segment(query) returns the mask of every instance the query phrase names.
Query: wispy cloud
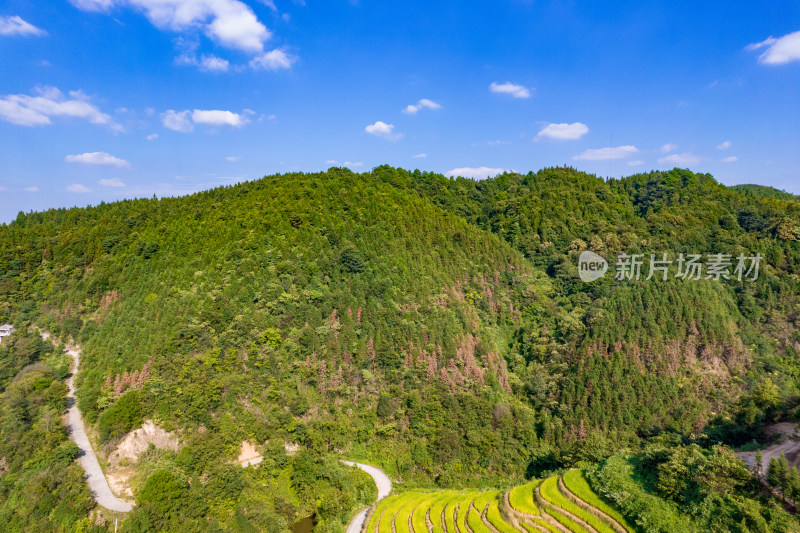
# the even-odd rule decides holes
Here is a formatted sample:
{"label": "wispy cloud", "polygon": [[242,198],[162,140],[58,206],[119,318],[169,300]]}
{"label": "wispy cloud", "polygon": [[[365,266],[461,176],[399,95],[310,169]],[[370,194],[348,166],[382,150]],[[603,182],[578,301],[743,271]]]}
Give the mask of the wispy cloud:
{"label": "wispy cloud", "polygon": [[483,166],[481,167],[467,167],[455,168],[446,172],[445,175],[449,177],[461,177],[477,179],[483,179],[496,176],[506,171],[501,168],[492,168]]}
{"label": "wispy cloud", "polygon": [[703,158],[692,153],[686,152],[687,153],[673,154],[658,159],[658,163],[673,165],[684,167],[688,167],[696,165],[703,161]]}
{"label": "wispy cloud", "polygon": [[800,30],[778,38],[770,37],[761,42],[748,45],[746,49],[750,51],[767,48],[759,57],[759,62],[770,65],[780,65],[795,61],[800,61]]}
{"label": "wispy cloud", "polygon": [[626,166],[632,167],[641,166],[645,164],[646,162],[642,160],[635,160],[626,162]]}
{"label": "wispy cloud", "polygon": [[578,155],[572,158],[576,160],[588,160],[592,161],[625,159],[640,151],[635,146],[629,145],[623,146],[594,149],[588,149]]}
{"label": "wispy cloud", "polygon": [[195,66],[206,72],[220,73],[232,70],[240,73],[246,65],[231,65],[227,59],[214,55],[197,55],[200,44],[198,30],[211,40],[224,47],[246,53],[250,56],[247,66],[254,70],[269,70],[274,71],[291,68],[298,59],[281,48],[268,50],[265,45],[274,35],[258,18],[254,11],[246,2],[239,0],[69,0],[72,4],[84,11],[99,12],[110,12],[115,8],[129,7],[141,12],[158,29],[178,34],[176,41],[179,54],[175,60],[177,64]]}
{"label": "wispy cloud", "polygon": [[670,143],[668,143],[661,146],[660,151],[663,153],[668,153],[676,151],[678,149],[678,145]]}
{"label": "wispy cloud", "polygon": [[112,6],[114,2],[113,0],[69,0],[73,5],[79,9],[86,11],[101,12],[109,10]]}
{"label": "wispy cloud", "polygon": [[731,147],[732,143],[731,141],[725,141],[718,145],[717,144],[717,149],[722,150],[726,150]]}
{"label": "wispy cloud", "polygon": [[256,70],[269,70],[274,71],[288,69],[296,62],[297,58],[281,49],[275,49],[259,55],[253,58],[249,63],[250,67]]}
{"label": "wispy cloud", "polygon": [[419,100],[416,104],[411,104],[402,110],[403,113],[414,115],[418,113],[421,109],[427,109],[436,110],[441,109],[441,105],[436,102],[429,99],[424,98]]}
{"label": "wispy cloud", "polygon": [[242,158],[239,156],[228,156],[224,158],[226,159],[225,160],[229,162],[237,162]]}
{"label": "wispy cloud", "polygon": [[146,140],[151,141],[158,139],[159,135],[157,133],[153,133],[146,136]]}
{"label": "wispy cloud", "polygon": [[121,179],[117,178],[111,178],[109,179],[103,179],[99,180],[99,184],[104,187],[108,187],[119,188],[125,187],[125,183]]}
{"label": "wispy cloud", "polygon": [[0,35],[7,36],[12,36],[16,35],[23,36],[41,36],[46,35],[46,31],[31,24],[18,16],[5,16],[0,18]]}
{"label": "wispy cloud", "polygon": [[37,192],[39,191],[39,187],[37,186],[31,186],[24,188],[24,191],[29,192]]}
{"label": "wispy cloud", "polygon": [[526,87],[509,82],[501,83],[492,82],[489,87],[489,88],[492,93],[505,94],[512,96],[514,98],[529,98],[531,95],[531,91]]}
{"label": "wispy cloud", "polygon": [[364,166],[364,163],[362,162],[345,161],[340,163],[338,160],[327,160],[325,164],[332,166],[337,166],[349,168],[359,168]]}
{"label": "wispy cloud", "polygon": [[229,48],[251,53],[263,52],[264,43],[273,35],[258,19],[252,9],[246,4],[238,0],[70,0],[77,8],[88,11],[107,11],[114,7],[129,6],[142,11],[151,23],[159,29],[174,32],[185,32],[200,28],[206,36],[220,44]]}
{"label": "wispy cloud", "polygon": [[729,156],[722,159],[721,160],[722,162],[727,163],[731,163],[736,162],[738,161],[738,157],[734,156]]}
{"label": "wispy cloud", "polygon": [[194,126],[190,118],[190,111],[187,110],[179,112],[172,110],[168,110],[161,115],[162,123],[166,128],[179,132],[189,132],[193,131]]}
{"label": "wispy cloud", "polygon": [[219,73],[229,71],[230,64],[228,60],[212,55],[204,55],[199,57],[191,53],[186,53],[176,57],[176,63],[179,65],[190,65],[198,67],[202,71]]}
{"label": "wispy cloud", "polygon": [[537,135],[536,139],[548,138],[555,140],[577,140],[589,132],[589,128],[584,123],[576,122],[571,124],[565,123],[551,123],[541,129]]}
{"label": "wispy cloud", "polygon": [[427,154],[425,153],[422,153],[414,155],[413,154],[412,158],[417,159],[423,159],[427,158]]}
{"label": "wispy cloud", "polygon": [[473,142],[469,145],[474,148],[485,146],[492,147],[507,145],[511,144],[511,141],[505,140],[495,139],[497,140],[493,140],[484,142]]}
{"label": "wispy cloud", "polygon": [[178,112],[174,110],[168,110],[161,115],[162,123],[165,127],[174,131],[185,133],[193,131],[195,124],[213,126],[226,126],[239,129],[251,121],[246,115],[251,113],[243,112],[242,114],[236,113],[226,110],[200,110],[196,109],[192,111],[186,110]]}
{"label": "wispy cloud", "polygon": [[82,184],[71,184],[66,187],[66,191],[76,193],[87,193],[92,191],[89,188]]}
{"label": "wispy cloud", "polygon": [[81,91],[71,91],[68,98],[58,89],[54,87],[41,87],[36,89],[36,95],[6,95],[0,99],[0,118],[14,124],[24,126],[37,126],[50,125],[54,117],[74,118],[85,120],[93,124],[107,126],[116,131],[123,131],[122,126],[116,123],[109,115],[102,112],[90,102],[90,98]]}
{"label": "wispy cloud", "polygon": [[77,163],[93,165],[115,166],[121,168],[128,168],[131,166],[128,161],[118,158],[106,152],[96,152],[73,155],[67,155],[64,160],[69,163]]}
{"label": "wispy cloud", "polygon": [[369,134],[391,141],[396,141],[402,138],[403,134],[394,132],[395,125],[391,124],[388,124],[382,121],[376,121],[376,122],[365,127],[365,131]]}
{"label": "wispy cloud", "polygon": [[192,113],[192,119],[195,124],[201,124],[215,126],[228,126],[234,128],[240,128],[250,122],[248,118],[240,114],[225,110],[199,110],[195,109]]}

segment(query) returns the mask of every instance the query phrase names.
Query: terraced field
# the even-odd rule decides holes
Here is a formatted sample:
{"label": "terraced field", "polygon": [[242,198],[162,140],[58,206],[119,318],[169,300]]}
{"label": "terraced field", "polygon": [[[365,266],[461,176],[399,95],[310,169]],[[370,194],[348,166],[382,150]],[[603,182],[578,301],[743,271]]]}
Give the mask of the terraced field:
{"label": "terraced field", "polygon": [[615,533],[633,533],[633,529],[620,514],[593,493],[581,470],[572,470],[561,476],[555,476],[516,487],[508,491],[410,491],[382,499],[370,515],[363,533]]}

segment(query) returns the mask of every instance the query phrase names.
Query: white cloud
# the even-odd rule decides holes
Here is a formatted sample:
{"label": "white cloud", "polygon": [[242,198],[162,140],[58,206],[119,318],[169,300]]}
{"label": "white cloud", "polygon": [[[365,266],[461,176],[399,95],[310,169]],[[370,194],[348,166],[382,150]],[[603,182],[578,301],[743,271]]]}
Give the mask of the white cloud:
{"label": "white cloud", "polygon": [[198,57],[195,50],[199,47],[199,43],[184,44],[184,41],[179,41],[179,47],[187,48],[176,58],[175,63],[179,65],[197,66],[201,71],[218,73],[228,71],[230,64],[228,60],[212,55],[205,55]]}
{"label": "white cloud", "polygon": [[79,9],[86,11],[100,12],[109,10],[113,4],[113,0],[69,0],[73,5]]}
{"label": "white cloud", "polygon": [[507,94],[515,98],[529,98],[531,94],[530,90],[523,86],[507,82],[500,84],[492,82],[489,87],[492,93]]}
{"label": "white cloud", "polygon": [[125,183],[121,179],[117,178],[111,178],[109,179],[103,179],[99,180],[99,184],[104,187],[113,187],[118,188],[125,187]]}
{"label": "white cloud", "polygon": [[74,155],[67,155],[64,160],[69,163],[78,163],[94,165],[100,165],[115,166],[121,168],[129,168],[131,163],[105,152],[93,152]]}
{"label": "white cloud", "polygon": [[158,139],[159,135],[156,133],[152,133],[154,134],[147,135],[146,140],[151,141]]}
{"label": "white cloud", "polygon": [[626,165],[630,167],[641,166],[645,164],[645,161],[641,160],[633,160],[635,161],[630,161],[626,162]]}
{"label": "white cloud", "polygon": [[196,52],[200,45],[197,35],[197,29],[217,43],[228,48],[251,54],[250,67],[254,69],[281,70],[290,68],[297,58],[280,49],[265,51],[265,44],[272,36],[272,32],[264,26],[250,6],[243,0],[70,0],[73,5],[85,11],[107,12],[114,8],[132,8],[143,13],[154,26],[162,30],[179,33],[178,48],[184,49],[175,61],[179,64],[194,65],[205,71],[214,72],[225,72],[231,68],[228,60],[212,55],[197,57]]}
{"label": "white cloud", "polygon": [[434,101],[425,98],[418,100],[417,104],[409,104],[406,108],[402,110],[403,113],[415,115],[422,109],[426,109],[437,110],[441,108],[441,105]]}
{"label": "white cloud", "polygon": [[47,33],[43,30],[33,25],[18,16],[6,16],[4,17],[0,17],[0,35],[9,36],[17,35],[26,36],[42,36]]}
{"label": "white cloud", "polygon": [[229,62],[224,59],[212,55],[208,56],[202,56],[199,61],[199,66],[201,70],[213,72],[226,72],[229,68]]}
{"label": "white cloud", "polygon": [[270,70],[275,71],[283,69],[290,69],[297,58],[287,53],[281,49],[275,49],[259,55],[253,58],[249,63],[250,67],[256,70]]}
{"label": "white cloud", "polygon": [[29,186],[24,189],[24,191],[29,192],[38,192],[39,190],[38,186]]}
{"label": "white cloud", "polygon": [[37,96],[21,95],[6,95],[0,99],[0,118],[16,125],[29,126],[37,126],[53,124],[51,118],[56,117],[67,117],[83,119],[93,124],[108,126],[115,131],[123,131],[123,127],[114,122],[108,114],[103,113],[95,106],[89,102],[89,98],[80,91],[71,91],[67,99],[59,89],[52,87],[36,88]]}
{"label": "white cloud", "polygon": [[70,0],[79,9],[90,11],[107,11],[113,7],[129,6],[142,11],[151,23],[159,29],[180,32],[200,28],[211,39],[226,47],[251,53],[262,52],[264,43],[271,37],[271,33],[258,19],[251,8],[240,0]]}
{"label": "white cloud", "polygon": [[414,155],[413,154],[412,158],[417,159],[422,159],[427,158],[427,154],[425,153],[422,153]]}
{"label": "white cloud", "polygon": [[484,167],[467,167],[455,168],[445,173],[446,176],[451,177],[456,177],[460,176],[465,178],[482,179],[496,176],[506,171],[501,168],[491,168],[483,166]]}
{"label": "white cloud", "polygon": [[396,141],[403,137],[403,134],[394,132],[395,125],[385,123],[381,121],[376,121],[376,122],[365,127],[366,132],[377,137],[392,141]]}
{"label": "white cloud", "polygon": [[240,128],[250,122],[248,118],[240,114],[225,110],[199,110],[195,109],[192,113],[192,119],[195,124],[201,124],[215,126],[229,126],[233,128]]}
{"label": "white cloud", "polygon": [[172,110],[168,110],[161,115],[162,123],[166,128],[179,132],[184,132],[184,133],[193,131],[194,127],[189,116],[190,112],[189,110],[178,112]]}
{"label": "white cloud", "polygon": [[702,158],[694,154],[686,152],[688,153],[674,154],[658,159],[658,163],[663,164],[667,164],[685,167],[693,166],[699,164],[702,160]]}
{"label": "white cloud", "polygon": [[673,152],[678,149],[678,145],[670,143],[668,143],[661,146],[660,150],[662,153],[666,153]]}
{"label": "white cloud", "polygon": [[336,160],[327,160],[325,165],[334,166],[338,166],[350,168],[356,168],[364,166],[363,162],[359,162],[345,161],[341,163]]}
{"label": "white cloud", "polygon": [[770,37],[762,42],[748,45],[746,49],[751,51],[766,47],[766,49],[759,57],[759,62],[764,64],[775,65],[785,64],[794,61],[800,61],[800,31],[796,31],[779,38]]}
{"label": "white cloud", "polygon": [[625,159],[640,151],[635,146],[629,145],[624,146],[610,147],[595,149],[588,149],[578,155],[572,158],[576,160],[589,160],[593,161],[619,159]]}
{"label": "white cloud", "polygon": [[585,124],[578,122],[570,124],[566,123],[550,123],[539,131],[537,138],[548,138],[556,140],[576,140],[580,138],[584,135],[589,132],[589,128]]}
{"label": "white cloud", "polygon": [[226,159],[225,160],[229,162],[236,162],[240,160],[242,158],[238,156],[228,156],[224,158]]}
{"label": "white cloud", "polygon": [[79,193],[84,193],[91,192],[89,188],[82,184],[72,184],[66,187],[66,191],[70,192]]}
{"label": "white cloud", "polygon": [[721,161],[725,163],[732,163],[738,161],[738,157],[734,156],[730,156],[723,158]]}
{"label": "white cloud", "polygon": [[726,141],[722,143],[718,145],[717,144],[717,149],[721,150],[725,150],[728,149],[732,145],[731,141]]}

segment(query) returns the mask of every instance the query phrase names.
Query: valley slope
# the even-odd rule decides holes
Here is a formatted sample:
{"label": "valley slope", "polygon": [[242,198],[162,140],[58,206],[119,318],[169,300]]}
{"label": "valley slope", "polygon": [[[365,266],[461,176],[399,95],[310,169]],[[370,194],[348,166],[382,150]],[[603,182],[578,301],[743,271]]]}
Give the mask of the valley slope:
{"label": "valley slope", "polygon": [[[741,445],[758,438],[765,422],[794,418],[798,399],[800,205],[795,199],[726,188],[709,176],[678,169],[607,181],[563,167],[524,175],[508,174],[480,182],[385,167],[361,174],[334,168],[325,173],[280,175],[178,198],[130,200],[87,208],[24,214],[0,229],[0,321],[11,321],[21,330],[34,323],[84,347],[78,383],[79,406],[106,450],[148,418],[182,434],[181,451],[151,450],[137,467],[137,506],[126,528],[181,528],[209,520],[226,530],[247,523],[259,528],[286,528],[297,519],[314,513],[319,530],[337,531],[359,505],[375,500],[370,479],[337,464],[342,455],[380,464],[401,484],[433,487],[506,486],[574,465],[600,463],[624,448],[636,453],[658,441],[658,447]],[[762,254],[761,276],[754,282],[674,279],[582,283],[577,276],[577,256],[587,248],[614,260],[618,253]],[[266,459],[257,470],[232,466],[242,440],[256,443]],[[737,485],[731,490],[751,506],[758,504],[755,489]],[[716,493],[682,502],[688,514],[698,512]],[[8,355],[0,376],[13,377],[22,367]]]}

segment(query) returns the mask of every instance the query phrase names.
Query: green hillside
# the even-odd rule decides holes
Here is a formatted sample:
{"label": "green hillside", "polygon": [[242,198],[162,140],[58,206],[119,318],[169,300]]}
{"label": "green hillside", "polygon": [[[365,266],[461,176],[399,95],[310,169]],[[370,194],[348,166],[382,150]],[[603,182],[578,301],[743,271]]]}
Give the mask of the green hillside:
{"label": "green hillside", "polygon": [[[800,391],[800,203],[789,198],[759,195],[721,185],[710,176],[678,169],[606,181],[565,167],[475,181],[380,166],[363,175],[336,168],[325,173],[280,175],[179,198],[125,201],[86,208],[23,214],[0,230],[0,323],[12,322],[21,333],[34,324],[84,347],[78,386],[79,406],[105,451],[148,418],[182,435],[184,445],[178,453],[152,449],[138,465],[134,489],[139,506],[123,524],[128,531],[193,529],[207,523],[224,530],[284,530],[301,517],[314,515],[319,531],[341,531],[354,509],[375,497],[370,479],[337,464],[338,457],[361,458],[384,467],[403,487],[510,486],[579,464],[597,464],[624,448],[639,454],[658,434],[671,434],[672,446],[742,445],[760,437],[766,422],[795,419]],[[578,255],[586,249],[602,254],[614,265],[618,253],[761,255],[760,275],[756,281],[716,280],[645,280],[581,282],[577,275]],[[21,352],[0,347],[0,386],[5,387],[27,365],[48,356],[30,337]],[[255,442],[266,459],[257,470],[232,465],[243,441]],[[27,469],[19,459],[0,480],[0,497],[18,485],[4,480]],[[741,486],[734,491],[753,509],[769,499]],[[287,454],[285,444],[300,446],[297,455]],[[18,425],[6,410],[2,424]]]}
{"label": "green hillside", "polygon": [[772,187],[754,184],[733,185],[731,188],[738,191],[758,197],[766,198],[771,197],[786,200],[797,200],[798,196],[776,188]]}

